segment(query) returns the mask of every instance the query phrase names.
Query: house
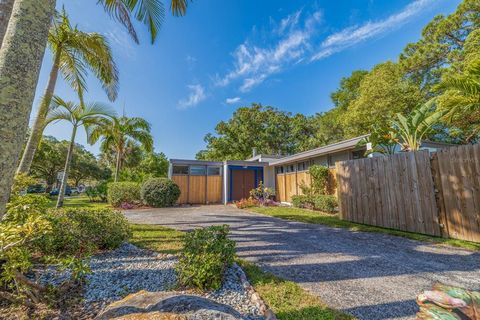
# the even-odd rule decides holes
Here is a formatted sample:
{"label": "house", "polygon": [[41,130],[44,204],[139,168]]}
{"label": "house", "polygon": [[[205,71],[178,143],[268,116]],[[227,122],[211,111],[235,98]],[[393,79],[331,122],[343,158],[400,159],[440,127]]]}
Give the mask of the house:
{"label": "house", "polygon": [[[174,159],[170,159],[169,177],[177,183],[181,190],[181,195],[178,201],[179,204],[202,204],[227,203],[249,197],[249,191],[258,186],[261,180],[265,186],[275,190],[277,201],[290,202],[293,195],[297,195],[302,193],[301,187],[303,183],[308,186],[311,182],[308,170],[310,166],[315,164],[329,167],[331,173],[328,186],[329,193],[335,194],[335,162],[363,158],[367,149],[366,145],[360,146],[359,142],[369,135],[364,135],[288,156],[268,155],[258,155],[254,153],[252,157],[245,160],[223,161],[209,161]],[[422,148],[432,152],[450,146],[449,144],[427,141],[423,141]]]}

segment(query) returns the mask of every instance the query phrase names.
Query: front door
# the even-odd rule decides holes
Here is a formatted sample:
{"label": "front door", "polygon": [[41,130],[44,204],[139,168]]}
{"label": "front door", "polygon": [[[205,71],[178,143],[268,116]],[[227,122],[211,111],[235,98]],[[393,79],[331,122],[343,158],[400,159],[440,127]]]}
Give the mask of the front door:
{"label": "front door", "polygon": [[231,186],[232,190],[231,195],[232,193],[232,201],[237,201],[243,199],[249,198],[251,190],[255,188],[255,170],[231,170],[232,178],[232,184]]}

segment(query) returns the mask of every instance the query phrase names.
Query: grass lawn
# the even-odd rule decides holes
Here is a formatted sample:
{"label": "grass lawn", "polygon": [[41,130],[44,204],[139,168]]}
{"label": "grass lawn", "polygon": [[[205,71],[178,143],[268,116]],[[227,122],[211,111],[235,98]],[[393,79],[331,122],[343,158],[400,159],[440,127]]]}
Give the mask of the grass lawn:
{"label": "grass lawn", "polygon": [[247,210],[266,215],[280,218],[290,220],[316,224],[320,224],[335,227],[346,228],[353,231],[359,231],[383,233],[407,238],[422,241],[445,244],[460,247],[471,250],[480,250],[480,243],[476,243],[462,240],[452,239],[448,239],[415,233],[408,232],[360,224],[354,223],[348,221],[342,220],[336,215],[329,214],[317,211],[290,207],[255,207],[247,209]]}
{"label": "grass lawn", "polygon": [[[327,307],[319,298],[309,293],[293,282],[284,280],[263,271],[253,264],[242,260],[236,261],[242,266],[250,282],[280,320],[323,320],[332,319],[341,320],[354,318]],[[176,253],[181,252],[183,232],[157,225],[132,224],[133,237],[130,242],[140,247],[164,253]]]}
{"label": "grass lawn", "polygon": [[[65,197],[64,203],[64,207],[73,207],[94,208],[109,208],[111,207],[108,203],[104,202],[90,202],[88,197],[83,195],[79,195],[77,196]],[[51,197],[51,201],[49,206],[53,208],[55,207],[57,201],[57,197]]]}
{"label": "grass lawn", "polygon": [[139,247],[163,253],[174,254],[179,253],[182,248],[182,244],[183,232],[157,225],[131,224],[131,227],[133,235],[130,241],[133,244]]}

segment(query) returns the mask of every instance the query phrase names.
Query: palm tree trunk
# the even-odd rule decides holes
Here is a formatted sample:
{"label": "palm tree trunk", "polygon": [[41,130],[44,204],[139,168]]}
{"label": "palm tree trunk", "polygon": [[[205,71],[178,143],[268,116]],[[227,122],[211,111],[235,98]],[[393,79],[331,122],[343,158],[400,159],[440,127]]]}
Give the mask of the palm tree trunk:
{"label": "palm tree trunk", "polygon": [[120,148],[118,148],[117,151],[117,157],[116,162],[115,173],[114,182],[117,182],[121,164],[121,157],[122,153]]}
{"label": "palm tree trunk", "polygon": [[55,10],[55,0],[15,0],[9,22],[0,52],[0,173],[0,220],[5,212],[5,207],[10,195],[13,179],[27,130],[29,117],[42,61],[47,43],[49,27]]}
{"label": "palm tree trunk", "polygon": [[63,206],[66,187],[67,185],[68,176],[68,172],[72,158],[75,141],[75,138],[77,129],[77,125],[74,125],[73,128],[71,139],[68,151],[64,169],[64,173],[62,179],[58,196],[56,207],[59,208]]}
{"label": "palm tree trunk", "polygon": [[3,41],[4,36],[7,28],[10,17],[15,0],[0,0],[0,48]]}
{"label": "palm tree trunk", "polygon": [[54,92],[58,76],[61,53],[61,49],[58,48],[55,56],[54,63],[51,70],[46,90],[41,103],[37,112],[37,115],[33,124],[32,127],[31,133],[28,140],[19,166],[17,170],[17,174],[23,173],[28,174],[37,148],[41,139],[45,125],[45,121]]}

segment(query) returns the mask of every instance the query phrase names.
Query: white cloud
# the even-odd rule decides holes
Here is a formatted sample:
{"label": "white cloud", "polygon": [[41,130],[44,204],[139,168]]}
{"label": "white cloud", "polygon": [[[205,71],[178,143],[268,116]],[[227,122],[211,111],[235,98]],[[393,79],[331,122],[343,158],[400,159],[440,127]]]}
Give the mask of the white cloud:
{"label": "white cloud", "polygon": [[368,22],[360,26],[354,26],[346,28],[329,36],[321,43],[319,51],[311,57],[311,61],[319,60],[369,39],[389,32],[398,28],[423,10],[429,7],[435,0],[416,0],[408,5],[401,11],[386,18],[386,19],[375,22]]}
{"label": "white cloud", "polygon": [[183,99],[178,102],[178,108],[181,109],[185,109],[196,106],[197,104],[206,99],[206,95],[203,86],[199,84],[194,84],[196,85],[189,85],[187,86],[190,91],[189,95],[187,99]]}
{"label": "white cloud", "polygon": [[279,38],[275,41],[273,46],[265,48],[251,44],[248,40],[237,47],[233,54],[234,58],[234,69],[222,77],[218,77],[216,84],[220,86],[224,86],[229,85],[233,80],[241,79],[240,91],[245,92],[264,81],[271,75],[279,72],[286,67],[293,64],[297,61],[304,58],[304,55],[308,52],[310,40],[316,30],[317,26],[321,20],[321,12],[317,11],[307,16],[301,24],[300,20],[301,16],[301,11],[297,11],[281,21],[273,33],[278,34]]}
{"label": "white cloud", "polygon": [[233,104],[237,103],[242,99],[239,97],[235,97],[231,98],[227,98],[225,102],[228,104]]}

